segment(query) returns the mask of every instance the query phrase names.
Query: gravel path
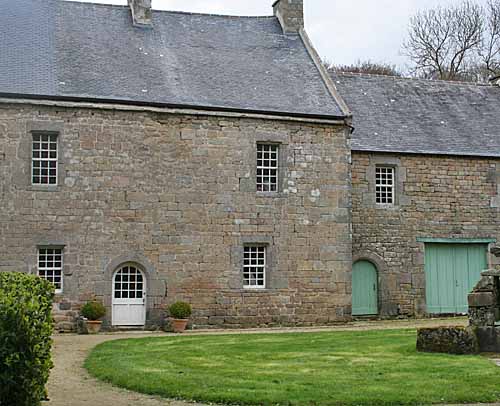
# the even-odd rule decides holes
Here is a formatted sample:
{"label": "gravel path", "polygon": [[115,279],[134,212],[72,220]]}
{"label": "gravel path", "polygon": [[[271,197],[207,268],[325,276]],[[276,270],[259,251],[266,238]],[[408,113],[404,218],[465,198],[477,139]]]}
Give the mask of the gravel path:
{"label": "gravel path", "polygon": [[[165,333],[137,333],[122,333],[93,335],[55,335],[54,340],[54,347],[53,351],[55,367],[52,371],[49,381],[49,402],[44,403],[44,406],[188,406],[203,405],[192,403],[160,399],[120,389],[96,380],[90,376],[82,366],[87,355],[95,346],[103,342],[117,339],[165,336],[170,335]],[[466,319],[443,319],[400,321],[356,322],[334,327],[316,328],[264,329],[240,330],[216,330],[187,332],[186,334],[245,334],[268,333],[305,332],[368,330],[411,328],[429,326],[466,325]]]}

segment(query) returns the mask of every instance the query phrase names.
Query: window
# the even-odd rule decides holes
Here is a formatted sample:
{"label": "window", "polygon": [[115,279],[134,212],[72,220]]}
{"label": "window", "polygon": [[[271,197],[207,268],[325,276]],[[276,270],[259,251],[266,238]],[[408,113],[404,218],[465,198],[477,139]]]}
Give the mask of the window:
{"label": "window", "polygon": [[257,191],[262,192],[274,192],[278,191],[278,167],[279,157],[278,159],[279,146],[275,144],[257,144]]}
{"label": "window", "polygon": [[57,134],[33,134],[32,153],[32,185],[57,185],[58,153],[57,138]]}
{"label": "window", "polygon": [[63,288],[63,256],[61,248],[40,248],[38,252],[38,272],[39,276],[54,284],[57,293],[61,293]]}
{"label": "window", "polygon": [[245,246],[244,249],[243,277],[244,281],[244,288],[249,289],[261,289],[265,288],[266,278],[266,246]]}
{"label": "window", "polygon": [[376,204],[394,204],[394,193],[395,189],[394,185],[395,179],[395,167],[384,167],[380,166],[382,167],[377,167],[375,172],[376,176]]}
{"label": "window", "polygon": [[144,281],[142,272],[134,266],[124,266],[115,274],[114,283],[114,299],[143,299],[144,289]]}

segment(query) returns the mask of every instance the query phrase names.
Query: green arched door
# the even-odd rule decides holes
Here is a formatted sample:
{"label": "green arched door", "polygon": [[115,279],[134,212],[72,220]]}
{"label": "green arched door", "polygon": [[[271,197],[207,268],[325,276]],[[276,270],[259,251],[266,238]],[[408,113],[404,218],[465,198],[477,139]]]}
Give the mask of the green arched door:
{"label": "green arched door", "polygon": [[352,315],[374,315],[378,314],[378,290],[377,269],[371,262],[362,260],[357,262],[353,265],[352,280]]}

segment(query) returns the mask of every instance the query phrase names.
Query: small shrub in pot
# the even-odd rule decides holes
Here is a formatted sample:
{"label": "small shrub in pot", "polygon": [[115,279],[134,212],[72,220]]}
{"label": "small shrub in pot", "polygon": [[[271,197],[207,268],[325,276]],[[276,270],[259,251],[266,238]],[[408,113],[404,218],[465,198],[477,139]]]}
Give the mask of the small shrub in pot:
{"label": "small shrub in pot", "polygon": [[106,313],[106,310],[102,303],[94,300],[86,303],[81,309],[80,314],[86,319],[85,324],[86,322],[88,332],[92,334],[98,333],[100,331],[102,323],[99,319],[103,317]]}
{"label": "small shrub in pot", "polygon": [[179,301],[169,306],[169,312],[172,319],[171,323],[174,331],[178,333],[183,332],[186,328],[188,322],[188,318],[192,315],[192,309],[189,303]]}

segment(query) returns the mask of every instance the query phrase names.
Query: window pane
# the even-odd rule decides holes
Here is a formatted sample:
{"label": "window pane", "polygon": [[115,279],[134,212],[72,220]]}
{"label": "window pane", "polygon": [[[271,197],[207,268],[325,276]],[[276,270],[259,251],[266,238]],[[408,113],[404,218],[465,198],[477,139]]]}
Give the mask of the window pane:
{"label": "window pane", "polygon": [[377,204],[394,204],[395,173],[395,167],[376,167],[375,176],[376,186],[375,195]]}
{"label": "window pane", "polygon": [[118,270],[114,277],[114,298],[143,299],[143,276],[140,270],[132,266],[125,266]]}
{"label": "window pane", "polygon": [[243,272],[244,288],[265,288],[266,261],[266,247],[262,246],[244,246],[243,265]]}
{"label": "window pane", "polygon": [[[32,153],[32,184],[49,185],[47,184],[53,185],[57,184],[57,159],[58,155],[57,144],[57,135],[53,134],[47,135],[33,134]],[[52,168],[49,173],[48,168]],[[42,168],[41,172],[38,168]]]}
{"label": "window pane", "polygon": [[279,165],[278,156],[279,146],[274,144],[257,144],[257,164],[256,177],[257,191],[278,191],[278,175]]}
{"label": "window pane", "polygon": [[38,254],[38,272],[39,276],[45,279],[54,284],[57,292],[61,292],[63,287],[63,258],[62,249],[56,249],[40,248]]}

